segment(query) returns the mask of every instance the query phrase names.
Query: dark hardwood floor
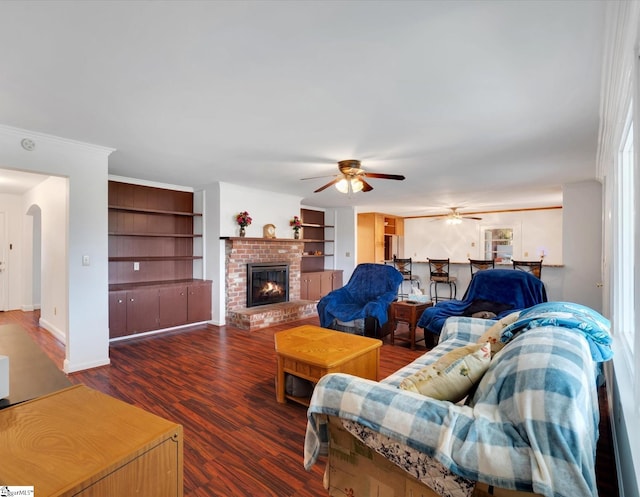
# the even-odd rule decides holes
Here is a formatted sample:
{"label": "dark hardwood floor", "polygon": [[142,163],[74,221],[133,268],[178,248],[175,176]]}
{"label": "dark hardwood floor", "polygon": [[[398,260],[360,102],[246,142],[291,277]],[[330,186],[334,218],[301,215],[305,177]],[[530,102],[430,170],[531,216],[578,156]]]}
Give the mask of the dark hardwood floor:
{"label": "dark hardwood floor", "polygon": [[[251,332],[228,327],[202,326],[113,343],[110,348],[111,365],[68,375],[72,383],[82,383],[183,425],[185,437],[184,454],[184,494],[189,497],[232,496],[323,497],[328,494],[322,485],[324,463],[317,464],[309,473],[302,467],[302,452],[306,423],[306,408],[291,402],[284,405],[276,403],[274,386],[275,368],[274,333],[293,326],[289,324]],[[600,497],[618,497],[605,391],[601,388],[601,432],[596,470]],[[45,330],[38,327],[39,312],[8,311],[0,313],[0,324],[17,323],[25,329],[61,369],[64,358],[64,347]],[[385,343],[381,350],[381,376],[385,377],[426,351],[420,345],[414,352],[405,346],[392,346]],[[316,318],[294,324],[317,324]]]}

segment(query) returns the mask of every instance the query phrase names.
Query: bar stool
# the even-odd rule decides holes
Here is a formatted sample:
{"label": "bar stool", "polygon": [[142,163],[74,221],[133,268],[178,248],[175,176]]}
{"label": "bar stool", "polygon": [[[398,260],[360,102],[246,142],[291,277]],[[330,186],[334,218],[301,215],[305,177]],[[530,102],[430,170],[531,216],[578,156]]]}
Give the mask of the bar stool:
{"label": "bar stool", "polygon": [[531,273],[539,279],[541,279],[542,260],[538,261],[520,261],[512,260],[514,270],[515,269],[525,271]]}
{"label": "bar stool", "polygon": [[495,269],[495,261],[492,259],[488,260],[484,259],[469,259],[470,268],[471,274],[471,279],[478,271],[490,269]]}
{"label": "bar stool", "polygon": [[450,276],[450,259],[433,259],[429,258],[428,260],[430,267],[430,299],[437,304],[438,300],[438,296],[437,292],[438,284],[447,284],[449,287],[449,300],[456,298],[457,292],[456,284],[457,278]]}
{"label": "bar stool", "polygon": [[403,275],[403,280],[399,288],[398,296],[401,298],[408,297],[409,293],[405,293],[403,287],[404,282],[408,281],[410,285],[410,289],[412,289],[415,282],[419,290],[420,288],[420,283],[418,277],[412,273],[412,258],[398,258],[394,256],[393,261],[394,267]]}

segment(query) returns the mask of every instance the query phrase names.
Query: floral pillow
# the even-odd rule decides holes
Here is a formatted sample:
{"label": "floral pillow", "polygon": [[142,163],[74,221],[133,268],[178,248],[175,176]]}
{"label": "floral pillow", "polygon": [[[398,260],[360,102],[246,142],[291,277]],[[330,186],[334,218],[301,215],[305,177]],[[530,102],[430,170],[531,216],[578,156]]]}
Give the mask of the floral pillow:
{"label": "floral pillow", "polygon": [[399,388],[418,393],[440,400],[447,400],[453,402],[457,402],[463,399],[481,378],[488,368],[491,360],[491,345],[486,341],[485,343],[472,344],[450,351],[435,362],[406,378],[400,383]]}
{"label": "floral pillow", "polygon": [[507,344],[500,341],[503,329],[517,320],[520,314],[520,310],[515,312],[511,313],[499,320],[493,325],[485,331],[485,333],[478,339],[477,343],[482,343],[489,342],[491,345],[491,353],[492,357]]}

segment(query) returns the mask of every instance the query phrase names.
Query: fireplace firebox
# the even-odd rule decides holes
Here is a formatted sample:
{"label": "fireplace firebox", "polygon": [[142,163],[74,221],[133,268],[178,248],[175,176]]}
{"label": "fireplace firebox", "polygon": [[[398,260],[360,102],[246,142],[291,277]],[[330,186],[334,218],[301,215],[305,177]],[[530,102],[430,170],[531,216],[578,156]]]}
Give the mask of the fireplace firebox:
{"label": "fireplace firebox", "polygon": [[247,307],[251,307],[282,302],[288,302],[289,298],[289,264],[281,262],[273,263],[251,263],[247,264]]}

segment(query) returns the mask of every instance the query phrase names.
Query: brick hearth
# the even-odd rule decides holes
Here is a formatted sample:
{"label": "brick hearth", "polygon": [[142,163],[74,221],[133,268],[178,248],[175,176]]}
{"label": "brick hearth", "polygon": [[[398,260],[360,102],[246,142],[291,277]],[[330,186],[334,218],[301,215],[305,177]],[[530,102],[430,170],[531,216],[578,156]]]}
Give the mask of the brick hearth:
{"label": "brick hearth", "polygon": [[[274,325],[311,317],[316,315],[316,301],[300,300],[300,281],[301,259],[304,244],[300,240],[286,239],[277,239],[232,237],[225,239],[226,318],[227,323],[238,328],[250,331]],[[284,262],[289,264],[289,302],[246,308],[247,263],[263,263],[265,262]]]}

